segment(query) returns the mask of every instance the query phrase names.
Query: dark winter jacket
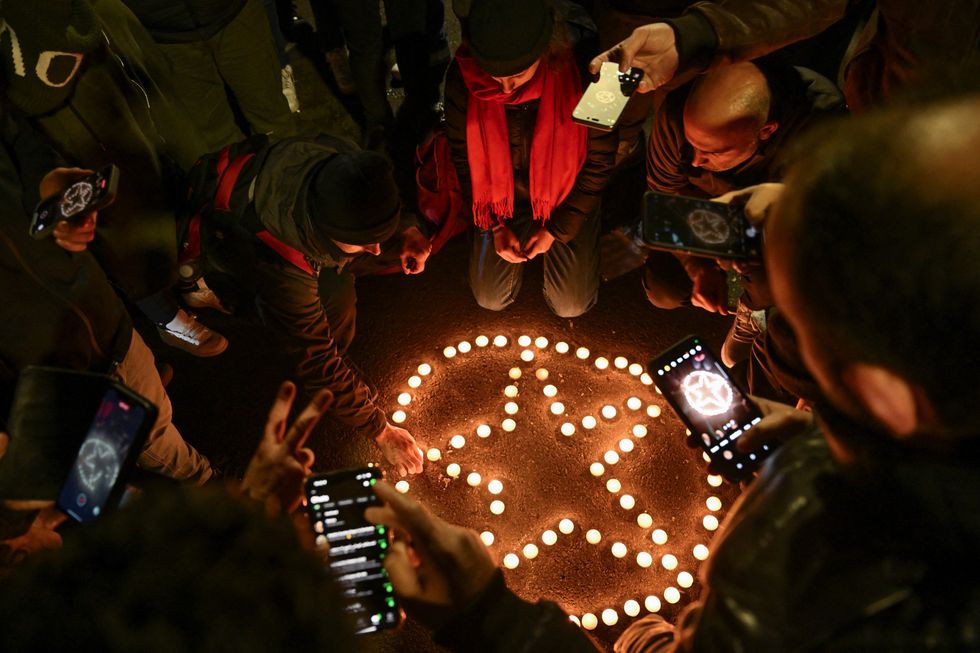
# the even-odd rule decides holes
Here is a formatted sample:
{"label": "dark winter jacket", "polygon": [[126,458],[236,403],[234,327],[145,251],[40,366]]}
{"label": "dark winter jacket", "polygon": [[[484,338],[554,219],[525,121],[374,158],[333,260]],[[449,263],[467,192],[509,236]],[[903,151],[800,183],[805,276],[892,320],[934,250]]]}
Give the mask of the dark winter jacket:
{"label": "dark winter jacket", "polygon": [[158,43],[183,43],[207,40],[231,23],[245,5],[247,0],[125,0],[126,3]]}

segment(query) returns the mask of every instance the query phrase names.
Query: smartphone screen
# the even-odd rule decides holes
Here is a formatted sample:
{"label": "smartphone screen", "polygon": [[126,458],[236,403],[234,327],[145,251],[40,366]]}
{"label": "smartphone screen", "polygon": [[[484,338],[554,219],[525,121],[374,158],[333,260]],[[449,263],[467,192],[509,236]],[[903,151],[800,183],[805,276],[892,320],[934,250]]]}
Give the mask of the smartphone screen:
{"label": "smartphone screen", "polygon": [[144,406],[123,395],[114,387],[109,387],[99,406],[67,479],[60,490],[57,505],[73,519],[80,522],[91,521],[104,512],[130,455],[134,443],[145,433],[148,412]]}
{"label": "smartphone screen", "polygon": [[306,482],[306,493],[313,532],[318,545],[329,544],[329,569],[341,589],[346,612],[352,617],[357,634],[369,633],[398,626],[403,617],[383,563],[390,541],[386,526],[372,524],[365,520],[363,513],[368,506],[383,504],[371,488],[381,477],[380,469],[366,468],[313,476]]}
{"label": "smartphone screen", "polygon": [[58,222],[75,218],[108,205],[114,199],[117,174],[116,166],[110,165],[72,184],[59,194],[41,202],[35,209],[29,233],[32,237],[41,238],[47,235]]}
{"label": "smartphone screen", "polygon": [[617,63],[604,62],[601,67],[598,81],[590,83],[572,114],[573,120],[587,126],[607,131],[613,129],[633,92],[642,77],[642,71],[635,68],[627,73],[620,73]]}
{"label": "smartphone screen", "polygon": [[649,363],[649,371],[657,387],[709,456],[731,478],[742,478],[753,470],[770,451],[769,445],[763,445],[760,450],[746,454],[737,450],[736,445],[739,438],[763,419],[759,410],[731,379],[726,369],[697,336],[690,336]]}
{"label": "smartphone screen", "polygon": [[679,250],[695,254],[725,259],[761,259],[762,228],[747,220],[741,207],[706,200],[647,191],[644,198],[643,239],[646,244],[655,248]]}

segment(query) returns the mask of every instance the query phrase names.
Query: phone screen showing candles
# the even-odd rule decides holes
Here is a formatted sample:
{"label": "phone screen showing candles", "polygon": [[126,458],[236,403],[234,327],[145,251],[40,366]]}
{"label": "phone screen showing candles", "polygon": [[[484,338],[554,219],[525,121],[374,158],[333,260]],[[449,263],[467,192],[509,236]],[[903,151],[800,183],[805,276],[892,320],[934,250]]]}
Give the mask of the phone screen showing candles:
{"label": "phone screen showing candles", "polygon": [[748,453],[740,452],[736,446],[738,439],[763,419],[760,411],[732,380],[726,368],[698,337],[690,336],[649,363],[649,372],[658,388],[713,462],[725,476],[734,479],[745,478],[770,452],[770,445],[763,445],[759,450]]}
{"label": "phone screen showing candles", "polygon": [[359,635],[397,627],[404,617],[395,597],[393,588],[383,564],[390,544],[389,532],[385,526],[371,524],[363,517],[366,507],[383,504],[373,491],[373,486],[382,476],[379,469],[365,468],[311,476],[306,483],[306,498],[316,545],[329,545],[328,568],[340,588],[346,612],[352,620]]}

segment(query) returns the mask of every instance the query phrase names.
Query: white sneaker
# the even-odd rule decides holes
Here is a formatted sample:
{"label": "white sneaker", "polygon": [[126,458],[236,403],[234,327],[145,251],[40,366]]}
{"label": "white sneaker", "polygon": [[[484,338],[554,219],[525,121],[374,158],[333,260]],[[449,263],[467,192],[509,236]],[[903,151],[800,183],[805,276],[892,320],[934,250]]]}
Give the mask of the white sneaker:
{"label": "white sneaker", "polygon": [[282,93],[286,99],[291,113],[298,113],[300,110],[299,100],[296,92],[292,66],[288,64],[281,69],[281,77]]}
{"label": "white sneaker", "polygon": [[197,280],[197,288],[189,292],[182,293],[181,297],[186,306],[192,309],[212,309],[230,316],[233,312],[223,305],[220,299],[205,283],[203,277]]}
{"label": "white sneaker", "polygon": [[199,357],[210,357],[219,355],[227,348],[228,342],[226,338],[197,321],[196,316],[179,308],[177,314],[173,320],[165,325],[157,326],[162,342]]}

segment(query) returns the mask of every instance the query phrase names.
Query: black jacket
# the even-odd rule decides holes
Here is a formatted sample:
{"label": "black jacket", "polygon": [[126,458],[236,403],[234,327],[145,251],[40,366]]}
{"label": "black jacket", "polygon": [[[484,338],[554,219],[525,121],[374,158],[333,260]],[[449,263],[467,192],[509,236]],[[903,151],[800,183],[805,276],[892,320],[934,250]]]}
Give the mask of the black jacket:
{"label": "black jacket", "polygon": [[207,40],[231,23],[245,5],[246,0],[123,0],[158,43],[184,43]]}

